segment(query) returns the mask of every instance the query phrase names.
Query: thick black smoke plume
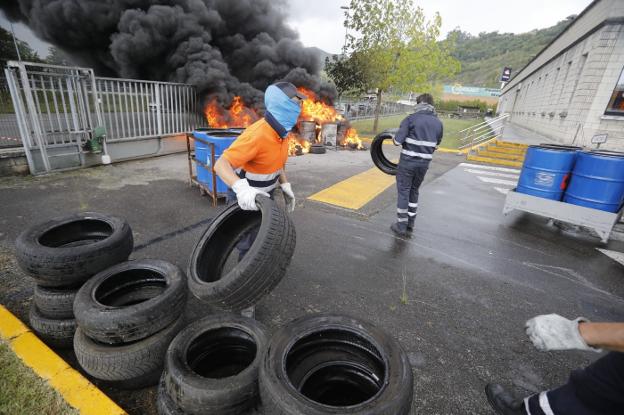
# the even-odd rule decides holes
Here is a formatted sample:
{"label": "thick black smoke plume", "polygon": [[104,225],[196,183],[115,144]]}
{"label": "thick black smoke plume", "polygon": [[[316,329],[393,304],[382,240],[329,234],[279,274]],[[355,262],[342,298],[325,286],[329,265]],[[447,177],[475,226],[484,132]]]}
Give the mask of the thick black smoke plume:
{"label": "thick black smoke plume", "polygon": [[321,82],[317,75],[322,65],[314,52],[303,47],[294,31],[286,26],[283,0],[51,0],[30,0],[4,1],[0,5],[10,19],[24,22],[41,38],[55,45],[76,59],[80,64],[93,67],[99,75],[189,83],[195,85],[203,95],[215,95],[226,105],[234,95],[241,95],[248,105],[261,106],[263,90],[271,83],[285,78],[299,86],[304,86],[316,92],[327,101],[332,101],[336,93],[332,85]]}

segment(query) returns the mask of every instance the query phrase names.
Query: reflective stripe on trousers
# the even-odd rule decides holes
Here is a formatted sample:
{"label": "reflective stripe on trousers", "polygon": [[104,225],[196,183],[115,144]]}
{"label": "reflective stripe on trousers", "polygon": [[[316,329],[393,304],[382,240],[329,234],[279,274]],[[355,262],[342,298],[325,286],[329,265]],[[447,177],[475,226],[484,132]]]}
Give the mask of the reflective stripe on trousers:
{"label": "reflective stripe on trousers", "polygon": [[429,165],[424,165],[420,163],[407,163],[402,160],[399,164],[396,177],[398,198],[397,199],[397,221],[400,229],[405,231],[408,227],[413,228],[417,212],[419,193],[419,188],[423,181]]}

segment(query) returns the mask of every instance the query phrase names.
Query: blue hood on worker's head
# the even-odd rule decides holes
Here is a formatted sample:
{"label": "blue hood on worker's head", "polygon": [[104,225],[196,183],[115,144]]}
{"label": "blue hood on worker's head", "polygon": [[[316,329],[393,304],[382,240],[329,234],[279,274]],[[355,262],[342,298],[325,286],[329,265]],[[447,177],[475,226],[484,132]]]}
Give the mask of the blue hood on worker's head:
{"label": "blue hood on worker's head", "polygon": [[282,138],[286,136],[296,124],[301,111],[301,106],[293,101],[278,87],[271,85],[266,90],[264,99],[266,110],[265,118],[278,133]]}

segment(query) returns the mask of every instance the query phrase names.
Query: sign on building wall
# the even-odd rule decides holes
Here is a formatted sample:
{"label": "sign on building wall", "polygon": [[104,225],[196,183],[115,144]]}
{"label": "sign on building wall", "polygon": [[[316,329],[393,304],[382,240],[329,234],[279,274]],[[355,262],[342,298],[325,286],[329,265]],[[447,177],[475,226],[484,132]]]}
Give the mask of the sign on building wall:
{"label": "sign on building wall", "polygon": [[501,77],[501,82],[508,82],[511,78],[511,74],[512,68],[508,67],[504,67]]}
{"label": "sign on building wall", "polygon": [[455,85],[444,85],[443,90],[445,94],[460,95],[464,96],[485,97],[498,97],[501,95],[501,91],[498,89],[489,88],[473,87],[462,86],[457,84]]}

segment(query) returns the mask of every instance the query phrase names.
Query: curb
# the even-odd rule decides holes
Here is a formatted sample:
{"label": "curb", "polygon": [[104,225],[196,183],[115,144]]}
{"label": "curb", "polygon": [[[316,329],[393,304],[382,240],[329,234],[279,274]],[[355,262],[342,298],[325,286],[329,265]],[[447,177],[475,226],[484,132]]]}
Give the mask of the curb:
{"label": "curb", "polygon": [[23,363],[30,368],[41,378],[47,381],[52,388],[59,392],[65,401],[84,415],[127,415],[127,413],[94,385],[78,372],[72,368],[61,358],[32,333],[23,323],[2,305],[0,305],[0,337],[7,342],[12,350]]}

